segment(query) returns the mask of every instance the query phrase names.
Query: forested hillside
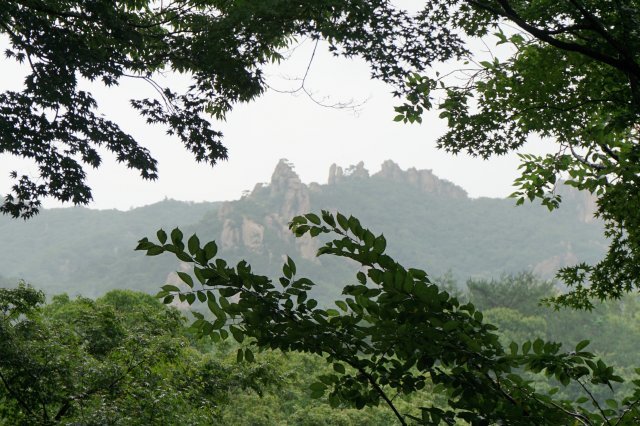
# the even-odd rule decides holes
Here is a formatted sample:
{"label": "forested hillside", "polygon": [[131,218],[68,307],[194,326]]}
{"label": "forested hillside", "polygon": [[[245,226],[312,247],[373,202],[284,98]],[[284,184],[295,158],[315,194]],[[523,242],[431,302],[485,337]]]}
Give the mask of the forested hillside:
{"label": "forested hillside", "polygon": [[127,288],[153,292],[180,266],[167,259],[147,258],[132,251],[138,239],[151,235],[160,227],[171,228],[179,224],[185,232],[196,232],[200,237],[217,241],[222,255],[231,260],[247,259],[258,273],[277,274],[286,253],[298,260],[300,271],[323,284],[318,296],[325,300],[338,294],[340,286],[352,275],[349,263],[315,257],[319,242],[304,238],[296,240],[286,226],[294,215],[326,208],[357,216],[369,227],[385,234],[389,243],[389,251],[405,264],[423,268],[435,277],[450,272],[456,281],[463,283],[469,278],[491,278],[507,273],[529,270],[550,279],[558,268],[583,261],[592,262],[600,258],[606,249],[601,223],[593,218],[593,201],[587,195],[559,188],[564,197],[564,207],[552,214],[543,207],[531,204],[516,208],[512,199],[469,198],[462,188],[436,177],[428,170],[401,170],[394,162],[386,161],[379,172],[372,175],[360,164],[343,170],[335,165],[331,168],[327,185],[303,184],[290,163],[283,160],[277,166],[269,183],[256,185],[252,192],[237,201],[221,203],[186,203],[167,201],[126,212],[93,210],[80,208],[46,210],[27,223],[4,217],[0,218],[0,229],[4,243],[0,251],[0,275],[12,278],[22,278],[51,294],[61,292],[97,296],[112,288]]}
{"label": "forested hillside", "polygon": [[71,295],[98,296],[111,289],[119,288],[124,289],[129,288],[153,292],[175,266],[172,262],[150,259],[146,261],[140,256],[131,255],[136,240],[162,226],[173,226],[177,223],[191,223],[216,210],[218,203],[189,203],[167,200],[156,204],[123,212],[115,210],[94,210],[78,207],[59,209],[45,209],[37,216],[28,221],[18,220],[3,215],[0,219],[0,233],[3,243],[0,249],[0,274],[6,282],[17,283],[17,279],[23,279],[44,290],[50,295],[65,292]]}

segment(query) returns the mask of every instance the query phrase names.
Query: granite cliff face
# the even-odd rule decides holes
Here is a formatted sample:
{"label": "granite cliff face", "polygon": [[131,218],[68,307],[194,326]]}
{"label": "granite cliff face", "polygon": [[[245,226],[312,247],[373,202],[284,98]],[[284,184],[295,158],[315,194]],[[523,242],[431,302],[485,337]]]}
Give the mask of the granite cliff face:
{"label": "granite cliff face", "polygon": [[293,169],[293,167],[287,160],[282,159],[277,165],[272,175],[269,187],[271,198],[281,201],[281,208],[278,213],[281,218],[286,218],[287,223],[292,218],[297,215],[308,212],[310,208],[310,203],[309,188],[300,179]]}
{"label": "granite cliff face", "polygon": [[[277,165],[272,175],[271,180],[267,185],[259,184],[255,186],[252,192],[239,201],[225,203],[219,210],[218,217],[223,224],[219,240],[223,249],[241,249],[256,253],[268,253],[270,249],[265,242],[265,236],[283,241],[293,241],[291,234],[288,229],[288,223],[294,216],[309,212],[311,208],[309,187],[303,183],[287,160],[282,159]],[[317,248],[317,244],[308,237],[295,240],[295,245],[299,254],[304,258],[314,261]],[[252,212],[244,211],[239,204],[244,202],[256,207]]]}

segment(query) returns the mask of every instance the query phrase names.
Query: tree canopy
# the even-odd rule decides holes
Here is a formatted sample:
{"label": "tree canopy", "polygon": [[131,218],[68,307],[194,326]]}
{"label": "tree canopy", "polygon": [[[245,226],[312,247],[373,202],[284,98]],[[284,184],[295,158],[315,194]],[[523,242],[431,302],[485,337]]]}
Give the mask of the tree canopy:
{"label": "tree canopy", "polygon": [[45,305],[44,294],[22,283],[13,289],[0,289],[0,337],[3,343],[0,349],[0,425],[102,424],[123,425],[180,424],[206,425],[219,419],[233,392],[241,394],[245,390],[252,390],[260,394],[278,381],[277,373],[268,366],[257,363],[252,366],[235,365],[211,354],[210,348],[194,345],[181,314],[175,308],[167,308],[148,294],[119,290],[113,291],[96,300],[84,298],[71,299],[65,295],[54,296],[52,301]]}

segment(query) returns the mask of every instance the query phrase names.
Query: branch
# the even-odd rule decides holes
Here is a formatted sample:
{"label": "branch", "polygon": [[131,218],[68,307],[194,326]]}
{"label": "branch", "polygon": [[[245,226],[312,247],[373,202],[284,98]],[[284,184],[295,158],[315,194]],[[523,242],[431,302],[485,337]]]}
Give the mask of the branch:
{"label": "branch", "polygon": [[634,406],[640,403],[640,399],[639,399],[630,404],[629,406],[619,418],[614,425],[615,426],[619,425],[622,422],[623,418],[633,410]]}
{"label": "branch", "polygon": [[[487,378],[498,391],[510,402],[515,406],[519,406],[519,405],[515,399],[504,390],[498,381],[493,379],[489,374],[485,372],[483,375]],[[527,411],[523,409],[526,415]]]}
{"label": "branch", "polygon": [[602,24],[598,17],[586,9],[586,7],[578,0],[569,0],[569,2],[573,4],[588,21],[592,23],[594,30],[598,33],[617,50],[624,51],[624,47],[616,40],[611,36],[607,30]]}
{"label": "branch", "polygon": [[498,9],[478,0],[466,0],[468,3],[481,9],[510,20],[524,30],[528,32],[540,40],[560,49],[582,54],[590,58],[609,65],[623,72],[640,75],[640,66],[633,61],[625,60],[621,60],[605,54],[581,44],[560,40],[551,36],[548,31],[535,26],[524,20],[511,6],[507,0],[496,0],[503,9]]}
{"label": "branch", "polygon": [[300,81],[300,85],[294,89],[286,90],[277,89],[270,85],[266,84],[268,88],[278,93],[293,94],[300,92],[306,94],[308,98],[318,105],[322,107],[340,109],[348,108],[357,112],[357,108],[363,105],[367,100],[354,105],[354,101],[352,100],[348,102],[337,102],[332,104],[326,103],[322,100],[317,99],[314,95],[306,86],[306,81],[316,54],[320,39],[316,39],[314,47],[303,76],[300,78],[292,78],[293,81]]}
{"label": "branch", "polygon": [[6,379],[2,373],[1,371],[0,374],[0,379],[9,393],[13,396],[20,406],[22,406],[31,416],[35,416],[35,414],[31,409],[19,396],[9,385]]}
{"label": "branch", "polygon": [[367,379],[374,389],[384,400],[390,408],[391,408],[395,415],[403,426],[406,426],[407,424],[402,415],[397,409],[381,387],[380,386],[373,377],[362,368],[352,363],[347,361],[350,365],[356,369]]}
{"label": "branch", "polygon": [[593,395],[587,388],[580,380],[576,378],[576,381],[582,388],[587,394],[590,398],[595,406],[597,408],[604,419],[607,425],[612,426],[609,420],[605,414],[602,408],[598,402]]}
{"label": "branch", "polygon": [[[582,414],[576,412],[572,412],[551,400],[547,402],[554,407],[560,410],[569,416],[575,418],[580,421],[585,425],[592,425],[591,421],[587,417]],[[540,403],[545,404],[545,402],[537,398],[534,394],[530,394],[531,397]]]}
{"label": "branch", "polygon": [[596,170],[604,170],[605,166],[598,164],[592,163],[588,161],[583,157],[574,151],[573,145],[569,144],[569,148],[573,156],[581,163]]}

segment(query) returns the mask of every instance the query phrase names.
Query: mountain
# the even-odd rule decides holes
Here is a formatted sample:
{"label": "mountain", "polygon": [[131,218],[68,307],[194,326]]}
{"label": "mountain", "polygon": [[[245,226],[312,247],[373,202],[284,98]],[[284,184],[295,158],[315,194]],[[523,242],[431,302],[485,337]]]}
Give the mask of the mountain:
{"label": "mountain", "polygon": [[175,262],[168,259],[146,258],[133,250],[140,238],[154,234],[159,227],[170,228],[182,223],[192,223],[202,219],[205,215],[214,213],[220,203],[191,203],[166,200],[158,203],[124,212],[116,210],[94,210],[80,207],[49,209],[43,209],[39,215],[27,221],[12,219],[6,216],[0,217],[0,233],[2,240],[0,247],[0,276],[0,283],[23,279],[51,294],[66,292],[72,295],[79,294],[93,297],[103,294],[112,288],[134,288],[153,293],[175,267]]}
{"label": "mountain", "polygon": [[490,278],[509,272],[531,270],[549,279],[559,267],[583,261],[598,261],[606,249],[602,223],[593,218],[594,200],[586,194],[563,188],[563,203],[559,210],[550,213],[543,207],[531,204],[517,207],[512,199],[469,198],[463,188],[437,177],[430,170],[402,169],[391,161],[386,161],[379,172],[370,175],[362,163],[343,169],[336,165],[331,166],[327,184],[303,184],[291,163],[281,159],[268,184],[257,184],[252,191],[238,200],[216,204],[190,204],[167,201],[127,212],[97,211],[79,208],[46,210],[38,217],[25,223],[2,218],[0,228],[5,244],[0,249],[0,276],[24,278],[52,292],[64,291],[96,295],[116,286],[154,291],[167,280],[167,273],[180,267],[169,257],[148,258],[131,250],[142,236],[153,236],[158,228],[180,226],[186,235],[196,231],[202,241],[216,239],[221,256],[232,261],[247,259],[253,266],[255,272],[271,276],[278,274],[287,253],[297,262],[299,275],[305,275],[320,283],[317,297],[328,299],[353,277],[354,265],[337,259],[314,256],[322,241],[307,238],[295,239],[288,230],[288,223],[294,215],[325,209],[353,215],[375,233],[384,233],[388,242],[388,252],[406,266],[423,268],[434,277],[449,273],[462,284],[469,278]]}
{"label": "mountain", "polygon": [[305,238],[293,239],[286,225],[294,215],[324,209],[358,217],[364,226],[376,233],[384,233],[388,243],[388,252],[406,266],[423,268],[436,278],[449,272],[462,284],[469,278],[491,278],[505,273],[532,270],[543,277],[551,278],[560,267],[582,261],[593,262],[600,259],[606,248],[602,223],[594,218],[595,203],[590,195],[563,188],[563,204],[559,210],[550,213],[545,207],[533,204],[516,207],[513,199],[470,198],[462,188],[450,182],[438,178],[430,170],[402,169],[391,161],[386,161],[379,172],[371,175],[361,163],[346,169],[332,165],[326,185],[302,183],[291,164],[283,159],[275,168],[270,184],[257,184],[252,192],[240,200],[223,203],[216,216],[210,216],[192,228],[199,233],[213,233],[226,257],[234,260],[247,259],[257,272],[271,275],[278,274],[286,252],[298,263],[298,271],[322,283],[320,297],[335,294],[336,290],[353,277],[353,265],[332,258],[314,257],[320,241]]}

